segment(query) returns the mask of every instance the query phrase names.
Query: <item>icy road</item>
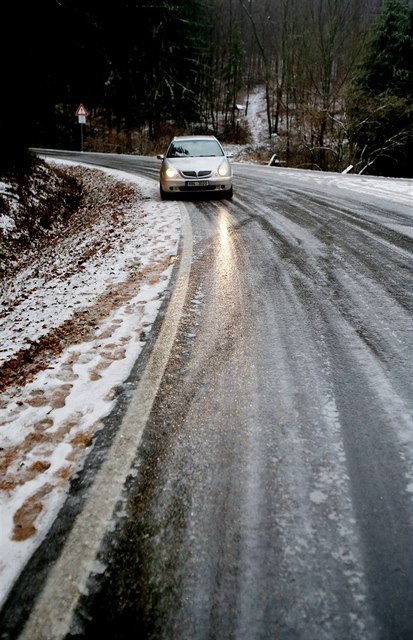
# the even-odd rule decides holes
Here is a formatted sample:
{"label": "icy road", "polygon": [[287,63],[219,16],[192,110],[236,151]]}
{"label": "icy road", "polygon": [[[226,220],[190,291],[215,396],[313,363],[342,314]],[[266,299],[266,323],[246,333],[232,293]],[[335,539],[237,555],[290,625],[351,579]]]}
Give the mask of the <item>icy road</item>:
{"label": "icy road", "polygon": [[[101,547],[100,566],[79,602],[68,637],[126,639],[132,637],[157,640],[394,640],[413,638],[412,561],[412,379],[412,299],[413,231],[412,192],[399,197],[376,189],[373,178],[234,164],[234,201],[201,200],[182,203],[192,230],[192,255],[187,292],[173,347],[137,455],[118,529]],[[150,159],[82,154],[69,157],[158,178],[159,162]]]}

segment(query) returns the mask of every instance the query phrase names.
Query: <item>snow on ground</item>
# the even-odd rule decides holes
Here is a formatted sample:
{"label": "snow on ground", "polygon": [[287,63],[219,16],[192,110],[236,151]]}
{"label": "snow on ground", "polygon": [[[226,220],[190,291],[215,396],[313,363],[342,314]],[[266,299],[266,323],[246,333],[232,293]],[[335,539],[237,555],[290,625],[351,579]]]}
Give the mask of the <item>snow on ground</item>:
{"label": "snow on ground", "polygon": [[[0,606],[26,563],[46,534],[65,499],[70,479],[82,463],[96,431],[102,427],[102,420],[113,409],[115,388],[126,380],[145,343],[145,339],[157,315],[177,255],[181,221],[179,206],[172,202],[159,202],[157,182],[113,171],[103,170],[118,179],[135,182],[144,196],[131,205],[116,233],[110,250],[102,254],[98,252],[79,269],[72,269],[73,249],[70,243],[60,248],[53,267],[55,274],[43,273],[30,264],[14,281],[12,290],[6,291],[2,301],[4,315],[0,322],[0,365],[53,330],[57,330],[84,312],[92,325],[81,343],[72,343],[56,356],[48,356],[47,367],[24,385],[14,384],[0,395],[1,470],[0,487]],[[97,241],[102,228],[96,224],[94,231]]]}
{"label": "snow on ground", "polygon": [[251,92],[248,98],[247,117],[251,140],[253,146],[258,146],[263,142],[268,143],[268,124],[266,118],[265,93],[261,87],[256,87]]}
{"label": "snow on ground", "polygon": [[325,188],[331,187],[358,193],[361,196],[375,196],[405,205],[409,206],[413,205],[413,179],[377,177],[354,174],[346,174],[306,170],[282,168],[282,176],[292,178],[297,182],[321,186]]}

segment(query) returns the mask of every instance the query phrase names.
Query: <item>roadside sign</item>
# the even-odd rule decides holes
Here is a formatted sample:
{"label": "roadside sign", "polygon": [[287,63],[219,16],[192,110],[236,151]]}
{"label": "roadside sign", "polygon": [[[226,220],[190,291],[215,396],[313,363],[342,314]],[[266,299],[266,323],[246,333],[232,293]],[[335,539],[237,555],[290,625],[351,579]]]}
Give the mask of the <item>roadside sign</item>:
{"label": "roadside sign", "polygon": [[82,103],[81,103],[78,108],[75,114],[77,116],[83,116],[85,117],[89,115],[89,113],[88,111]]}
{"label": "roadside sign", "polygon": [[83,125],[86,124],[86,118],[89,114],[89,113],[85,106],[81,103],[80,104],[75,113],[75,114],[78,118],[78,122],[81,126],[80,125],[81,143],[81,151],[83,151]]}

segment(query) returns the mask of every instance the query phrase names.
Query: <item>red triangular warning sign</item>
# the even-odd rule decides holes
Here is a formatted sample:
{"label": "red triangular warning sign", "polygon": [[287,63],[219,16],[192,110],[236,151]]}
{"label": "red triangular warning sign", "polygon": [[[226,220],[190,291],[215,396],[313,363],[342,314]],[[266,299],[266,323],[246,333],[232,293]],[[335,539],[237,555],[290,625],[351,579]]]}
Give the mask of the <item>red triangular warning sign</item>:
{"label": "red triangular warning sign", "polygon": [[88,110],[86,109],[82,103],[81,103],[78,108],[75,114],[77,116],[88,116],[89,114]]}

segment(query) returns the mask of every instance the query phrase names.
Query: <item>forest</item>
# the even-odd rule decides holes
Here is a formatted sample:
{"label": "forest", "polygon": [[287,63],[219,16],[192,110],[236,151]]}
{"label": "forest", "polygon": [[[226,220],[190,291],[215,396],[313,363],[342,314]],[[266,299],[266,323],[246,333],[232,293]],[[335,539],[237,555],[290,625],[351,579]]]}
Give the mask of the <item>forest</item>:
{"label": "forest", "polygon": [[81,102],[89,111],[82,141],[84,150],[145,155],[162,151],[172,135],[183,133],[215,133],[222,141],[248,145],[250,132],[244,123],[251,91],[259,85],[264,90],[269,153],[277,153],[288,166],[341,172],[350,166],[353,172],[402,177],[413,177],[413,108],[413,8],[411,0],[118,0],[114,4],[91,0],[41,0],[23,5],[16,3],[10,6],[10,38],[3,42],[3,94],[1,120],[2,136],[0,172],[17,170],[24,163],[29,147],[79,149],[79,124],[75,112]]}

